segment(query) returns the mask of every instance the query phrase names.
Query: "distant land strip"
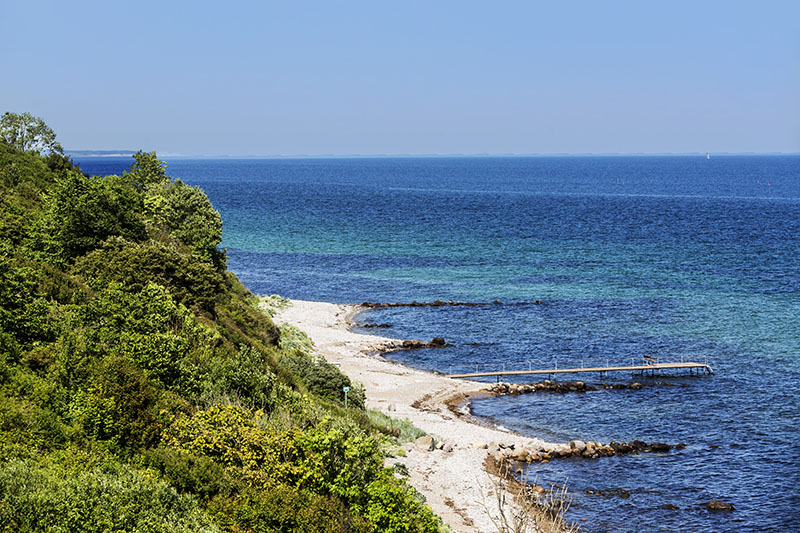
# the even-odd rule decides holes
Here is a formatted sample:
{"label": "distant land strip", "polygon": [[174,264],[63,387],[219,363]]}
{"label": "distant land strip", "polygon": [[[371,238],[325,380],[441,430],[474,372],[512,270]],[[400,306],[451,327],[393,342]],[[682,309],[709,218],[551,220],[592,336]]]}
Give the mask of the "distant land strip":
{"label": "distant land strip", "polygon": [[476,306],[505,305],[515,306],[544,305],[544,302],[540,300],[530,301],[504,303],[498,300],[490,302],[466,302],[449,300],[449,301],[436,300],[432,302],[422,302],[414,301],[410,303],[406,302],[386,303],[362,302],[361,307],[370,309],[375,308],[400,307],[435,307]]}

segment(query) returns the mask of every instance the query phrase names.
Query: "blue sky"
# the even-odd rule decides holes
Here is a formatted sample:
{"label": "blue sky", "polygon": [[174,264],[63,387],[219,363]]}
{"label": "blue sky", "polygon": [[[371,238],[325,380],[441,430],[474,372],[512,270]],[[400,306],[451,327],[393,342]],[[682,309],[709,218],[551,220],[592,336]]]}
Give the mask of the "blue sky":
{"label": "blue sky", "polygon": [[64,147],[75,149],[148,149],[164,154],[244,155],[395,154],[745,152],[800,152],[800,1],[534,2],[405,1],[326,2],[80,1],[3,0],[0,5],[0,111],[29,112],[44,118],[56,131]]}

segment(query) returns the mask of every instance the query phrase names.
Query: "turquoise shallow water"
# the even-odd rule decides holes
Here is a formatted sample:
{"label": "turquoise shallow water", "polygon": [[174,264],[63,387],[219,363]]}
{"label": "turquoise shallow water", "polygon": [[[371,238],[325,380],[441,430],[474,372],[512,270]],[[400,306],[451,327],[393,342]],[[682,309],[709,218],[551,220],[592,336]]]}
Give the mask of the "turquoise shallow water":
{"label": "turquoise shallow water", "polygon": [[[230,266],[253,292],[332,302],[455,300],[519,302],[541,299],[545,305],[480,306],[472,308],[398,308],[365,312],[359,320],[392,324],[380,333],[405,339],[444,336],[453,347],[396,354],[406,364],[439,371],[463,364],[639,357],[643,354],[709,356],[716,376],[667,378],[673,386],[651,386],[639,391],[599,391],[578,396],[533,395],[482,400],[473,404],[474,413],[528,434],[556,440],[638,440],[688,443],[684,451],[589,461],[561,461],[538,466],[529,473],[541,482],[568,482],[575,499],[569,518],[584,522],[584,531],[782,531],[794,529],[800,477],[796,456],[800,346],[800,156],[736,156],[682,157],[448,158],[260,160],[170,160],[167,173],[204,188],[223,217]],[[94,173],[120,172],[128,160],[82,160],[82,168]],[[700,506],[713,497],[735,504],[733,514],[710,514]],[[590,496],[585,490],[628,491],[629,498]]]}

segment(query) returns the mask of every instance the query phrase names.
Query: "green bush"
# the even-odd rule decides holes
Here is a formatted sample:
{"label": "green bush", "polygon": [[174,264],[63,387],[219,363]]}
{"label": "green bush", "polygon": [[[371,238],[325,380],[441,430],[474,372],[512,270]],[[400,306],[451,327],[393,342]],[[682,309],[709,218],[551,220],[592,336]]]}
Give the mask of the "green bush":
{"label": "green bush", "polygon": [[363,387],[359,384],[353,383],[348,376],[341,372],[336,366],[329,363],[322,357],[317,355],[309,355],[297,350],[283,356],[280,360],[280,364],[303,381],[310,391],[322,397],[340,404],[344,404],[344,387],[348,387],[348,406],[353,408],[364,409],[365,405],[365,395]]}
{"label": "green bush", "polygon": [[275,393],[276,375],[271,371],[270,359],[259,351],[243,345],[234,357],[215,357],[209,364],[210,368],[205,383],[204,397],[213,400],[227,397],[240,402],[246,407],[268,411],[272,410],[277,399]]}
{"label": "green bush", "polygon": [[203,511],[195,498],[189,495],[180,495],[165,482],[153,479],[129,468],[119,467],[111,471],[94,469],[83,472],[68,472],[57,466],[38,466],[29,462],[11,461],[0,466],[0,527],[7,532],[149,532],[215,532],[219,529]]}
{"label": "green bush", "polygon": [[122,451],[148,447],[157,443],[164,425],[167,421],[167,414],[159,410],[160,393],[131,361],[122,357],[109,356],[101,362],[86,389],[77,392],[70,406],[71,416],[89,437],[106,442],[115,450]]}
{"label": "green bush", "polygon": [[421,500],[421,496],[403,481],[392,477],[388,473],[379,479],[369,484],[366,489],[370,499],[364,514],[377,531],[388,533],[434,533],[440,530],[441,522]]}
{"label": "green bush", "polygon": [[376,531],[362,518],[353,514],[336,498],[323,496],[304,490],[297,490],[285,485],[280,485],[267,490],[248,490],[243,494],[226,498],[216,498],[209,503],[208,511],[223,528],[229,531],[236,531],[261,533],[294,531],[308,533],[364,533]]}
{"label": "green bush", "polygon": [[146,237],[145,226],[142,217],[142,199],[135,189],[119,177],[91,178],[71,170],[63,177],[58,179],[52,195],[48,196],[46,212],[35,229],[31,246],[39,257],[56,264],[63,264],[83,255],[96,248],[109,237],[117,236],[134,241],[141,241]]}
{"label": "green bush", "polygon": [[211,263],[220,270],[225,270],[225,254],[217,249],[222,237],[222,222],[219,214],[212,206],[206,195],[201,189],[187,185],[179,180],[148,186],[145,190],[144,201],[145,217],[148,224],[158,231],[170,236],[189,248],[196,256]]}
{"label": "green bush", "polygon": [[217,299],[225,290],[225,280],[221,273],[207,263],[192,260],[190,256],[183,254],[171,244],[152,241],[141,243],[132,242],[119,237],[113,237],[100,244],[97,249],[76,260],[72,272],[84,279],[96,289],[102,289],[115,282],[131,292],[139,291],[149,283],[155,283],[167,288],[177,301],[189,308],[195,308],[201,311],[212,312]]}
{"label": "green bush", "polygon": [[206,456],[198,456],[185,451],[172,448],[157,448],[147,452],[145,458],[145,464],[161,473],[165,480],[180,492],[194,494],[204,501],[218,495],[225,497],[238,491],[239,485],[225,470],[222,466]]}

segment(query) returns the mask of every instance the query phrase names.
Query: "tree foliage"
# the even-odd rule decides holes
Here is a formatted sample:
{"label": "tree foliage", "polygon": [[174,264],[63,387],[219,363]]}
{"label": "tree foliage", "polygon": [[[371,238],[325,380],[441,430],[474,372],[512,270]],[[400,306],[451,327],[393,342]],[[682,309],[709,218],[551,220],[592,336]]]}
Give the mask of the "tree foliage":
{"label": "tree foliage", "polygon": [[187,185],[179,180],[172,182],[164,182],[148,186],[144,199],[144,211],[146,219],[153,229],[164,235],[170,235],[182,244],[186,246],[199,257],[212,263],[219,267],[224,267],[224,255],[217,248],[221,241],[222,231],[222,222],[218,212],[214,210],[206,195],[198,188]]}
{"label": "tree foliage", "polygon": [[56,133],[39,117],[34,117],[28,112],[20,114],[5,112],[0,120],[0,138],[5,143],[22,152],[32,152],[44,154],[54,153],[63,155],[63,148],[56,140]]}

